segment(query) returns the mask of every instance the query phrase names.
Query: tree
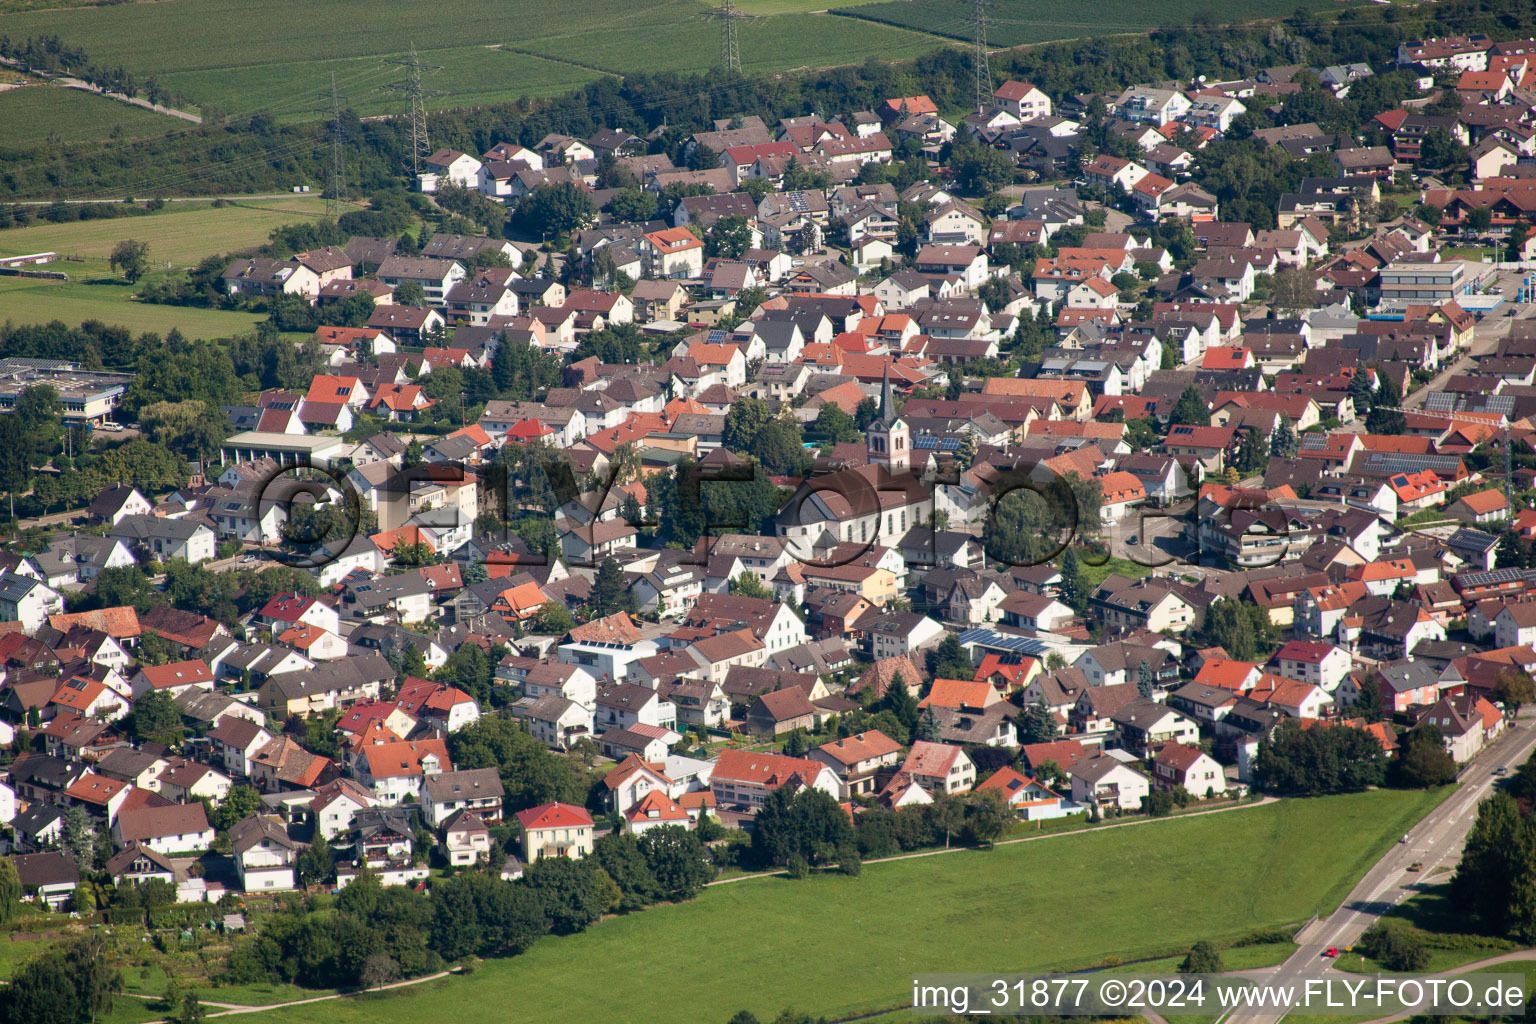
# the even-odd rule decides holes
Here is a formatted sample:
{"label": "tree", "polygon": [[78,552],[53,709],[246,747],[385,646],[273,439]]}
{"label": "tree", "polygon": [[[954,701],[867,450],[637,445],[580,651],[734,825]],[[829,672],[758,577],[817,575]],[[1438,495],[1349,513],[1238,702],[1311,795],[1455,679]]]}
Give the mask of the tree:
{"label": "tree", "polygon": [[884,694],[875,706],[876,711],[889,711],[900,724],[902,735],[891,737],[904,743],[917,726],[920,714],[916,700],[908,688],[907,681],[899,670]]}
{"label": "tree", "polygon": [[1276,274],[1273,280],[1271,298],[1271,306],[1284,315],[1293,317],[1316,307],[1318,293],[1313,275],[1305,269],[1300,267],[1283,270]]}
{"label": "tree", "polygon": [[1272,457],[1280,459],[1289,459],[1295,457],[1299,449],[1299,442],[1293,429],[1288,419],[1281,417],[1279,424],[1270,437],[1270,453]]}
{"label": "tree", "polygon": [[1221,646],[1234,660],[1260,660],[1260,655],[1267,654],[1277,645],[1274,628],[1266,611],[1250,600],[1228,598],[1214,601],[1209,607],[1200,631],[1209,646]]}
{"label": "tree", "polygon": [[711,227],[704,240],[706,256],[717,256],[729,259],[738,259],[752,244],[752,230],[745,217],[738,214],[719,218]]}
{"label": "tree", "polygon": [[233,787],[219,805],[210,813],[210,821],[218,831],[226,831],[240,821],[258,812],[262,806],[260,793],[253,786],[245,785]]}
{"label": "tree", "polygon": [[1080,563],[1074,547],[1069,545],[1063,553],[1060,569],[1062,581],[1059,587],[1059,593],[1061,600],[1075,611],[1081,613],[1086,610],[1089,595],[1082,575]]}
{"label": "tree", "polygon": [[148,251],[149,247],[148,243],[129,239],[120,241],[114,246],[108,262],[113,270],[120,271],[129,283],[136,283],[149,269]]}
{"label": "tree", "polygon": [[86,1024],[111,1013],[115,995],[123,991],[123,980],[120,972],[107,961],[106,939],[98,934],[90,934],[47,952],[24,963],[14,971],[9,985],[0,990],[0,1018],[14,1024]]}
{"label": "tree", "polygon": [[506,811],[513,812],[555,801],[580,805],[586,802],[588,785],[570,760],[550,750],[513,719],[500,716],[484,716],[475,722],[450,734],[448,744],[451,760],[457,769],[492,767],[497,769],[506,791]]}
{"label": "tree", "polygon": [[836,800],[821,790],[808,788],[791,793],[788,787],[781,787],[769,795],[756,820],[752,840],[752,852],[758,863],[769,865],[789,865],[793,858],[800,858],[808,865],[832,863],[841,849],[854,840],[852,825]]}
{"label": "tree", "polygon": [[578,624],[569,611],[561,602],[551,601],[543,605],[539,612],[528,620],[529,628],[536,633],[550,635],[565,635]]}
{"label": "tree", "polygon": [[1146,659],[1142,659],[1138,666],[1136,685],[1141,697],[1150,698],[1156,688],[1154,674],[1149,663]]}
{"label": "tree", "polygon": [[394,289],[393,302],[403,306],[414,306],[418,307],[427,305],[425,290],[419,282],[413,281],[403,281]]}
{"label": "tree", "polygon": [[1220,953],[1212,943],[1201,939],[1192,946],[1178,969],[1182,974],[1218,974],[1225,970]]}
{"label": "tree", "polygon": [[596,839],[593,855],[599,865],[619,887],[622,895],[617,911],[624,912],[638,910],[655,903],[663,897],[662,888],[635,836],[627,832],[613,832]]}
{"label": "tree", "polygon": [[1376,679],[1370,678],[1357,692],[1356,700],[1349,706],[1350,714],[1361,718],[1368,723],[1380,722],[1386,714],[1379,686]]}
{"label": "tree", "polygon": [[1502,704],[1506,714],[1516,714],[1521,706],[1536,702],[1536,685],[1529,674],[1517,668],[1506,668],[1495,674],[1493,687],[1490,694],[1493,700]]}
{"label": "tree", "polygon": [[1042,699],[1038,699],[1025,708],[1018,721],[1021,742],[1025,744],[1045,743],[1054,740],[1058,734],[1058,728],[1054,717]]}
{"label": "tree", "polygon": [[919,740],[930,742],[939,742],[941,738],[941,731],[933,707],[929,706],[923,713],[919,719],[913,738]]}
{"label": "tree", "polygon": [[943,832],[945,848],[949,847],[952,834],[959,831],[965,824],[965,806],[958,797],[942,792],[934,792],[932,803],[926,806],[925,815],[934,834]]}
{"label": "tree", "polygon": [[622,569],[614,558],[610,556],[603,560],[594,578],[591,591],[591,600],[594,614],[599,617],[605,616],[622,608],[627,590]]}
{"label": "tree", "polygon": [[973,842],[991,846],[1005,835],[1016,819],[1016,815],[1001,794],[994,790],[974,794],[966,808],[966,829]]}
{"label": "tree", "polygon": [[722,445],[731,451],[743,454],[752,452],[757,438],[773,419],[773,414],[764,400],[752,398],[742,398],[735,401],[728,410],[722,432]]}
{"label": "tree", "polygon": [[553,931],[559,935],[579,932],[598,919],[603,909],[596,873],[601,870],[595,861],[587,859],[577,860],[564,857],[549,857],[531,866],[524,877],[527,884],[536,894]]}
{"label": "tree", "polygon": [[1170,423],[1176,425],[1185,425],[1208,426],[1210,422],[1210,413],[1200,392],[1194,385],[1187,385],[1175,404],[1171,413]]}
{"label": "tree", "polygon": [[169,691],[150,691],[134,702],[128,724],[130,733],[139,740],[152,740],[170,746],[178,745],[183,735],[181,715]]}
{"label": "tree", "polygon": [[23,894],[21,884],[13,863],[8,858],[0,861],[0,924],[6,924],[16,919],[19,915],[21,898]]}
{"label": "tree", "polygon": [[773,600],[773,593],[763,585],[758,575],[750,570],[744,570],[729,582],[728,587],[729,593],[741,596],[766,600]]}
{"label": "tree", "polygon": [[846,443],[858,441],[862,436],[862,429],[856,420],[836,404],[829,401],[821,406],[816,418],[806,430],[807,436],[815,440],[836,443]]}
{"label": "tree", "polygon": [[948,631],[933,654],[933,673],[936,678],[970,679],[975,671],[971,659],[960,642],[957,634]]}
{"label": "tree", "polygon": [[65,809],[61,823],[61,849],[74,859],[79,870],[83,875],[94,868],[96,845],[96,834],[90,818],[82,806],[75,804]]}
{"label": "tree", "polygon": [[567,182],[535,187],[518,205],[516,216],[523,227],[531,233],[563,241],[564,237],[587,226],[595,219],[597,211],[590,192],[580,185]]}
{"label": "tree", "polygon": [[1394,781],[1399,785],[1411,788],[1426,788],[1455,782],[1457,772],[1456,764],[1446,749],[1443,735],[1437,726],[1425,722],[1406,732],[1399,739],[1399,753],[1393,768]]}
{"label": "tree", "polygon": [[1269,738],[1260,740],[1254,772],[1265,789],[1281,794],[1308,795],[1356,792],[1383,783],[1386,772],[1386,757],[1376,739],[1364,730],[1342,725],[1333,725],[1303,729],[1297,720],[1287,718]]}
{"label": "tree", "polygon": [[715,876],[715,869],[709,858],[708,851],[694,832],[677,824],[647,829],[638,841],[639,849],[662,891],[669,900],[678,901],[692,898]]}
{"label": "tree", "polygon": [[300,854],[296,865],[298,878],[301,886],[322,882],[330,876],[333,866],[333,855],[324,834],[316,829],[311,845]]}

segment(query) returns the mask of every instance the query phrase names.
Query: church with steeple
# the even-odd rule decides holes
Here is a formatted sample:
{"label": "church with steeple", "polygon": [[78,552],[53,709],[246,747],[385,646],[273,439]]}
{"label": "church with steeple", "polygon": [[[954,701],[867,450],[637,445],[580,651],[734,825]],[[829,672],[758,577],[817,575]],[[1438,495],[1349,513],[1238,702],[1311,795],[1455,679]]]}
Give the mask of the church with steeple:
{"label": "church with steeple", "polygon": [[910,429],[897,411],[887,363],[884,370],[881,400],[878,417],[869,424],[866,430],[868,460],[871,465],[882,466],[892,473],[906,472],[911,466],[911,448]]}

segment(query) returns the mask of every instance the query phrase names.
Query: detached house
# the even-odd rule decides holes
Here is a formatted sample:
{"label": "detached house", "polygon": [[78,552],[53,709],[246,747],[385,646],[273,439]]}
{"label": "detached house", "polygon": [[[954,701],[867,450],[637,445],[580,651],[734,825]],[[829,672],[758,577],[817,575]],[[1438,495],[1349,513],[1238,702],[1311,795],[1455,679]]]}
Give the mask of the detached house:
{"label": "detached house", "polygon": [[873,793],[877,787],[876,775],[879,769],[897,764],[901,757],[901,745],[878,730],[868,731],[819,745],[809,753],[808,758],[827,764],[837,776],[841,784],[840,799],[847,800],[857,796]]}
{"label": "detached house", "polygon": [[1174,742],[1166,744],[1157,751],[1152,760],[1154,786],[1161,791],[1181,787],[1197,798],[1209,798],[1227,791],[1223,766],[1197,747],[1183,743]]}
{"label": "detached house", "polygon": [[297,843],[290,838],[280,818],[266,815],[254,815],[237,823],[230,830],[231,846],[241,887],[247,892],[292,890],[295,884],[294,867],[299,852]]}

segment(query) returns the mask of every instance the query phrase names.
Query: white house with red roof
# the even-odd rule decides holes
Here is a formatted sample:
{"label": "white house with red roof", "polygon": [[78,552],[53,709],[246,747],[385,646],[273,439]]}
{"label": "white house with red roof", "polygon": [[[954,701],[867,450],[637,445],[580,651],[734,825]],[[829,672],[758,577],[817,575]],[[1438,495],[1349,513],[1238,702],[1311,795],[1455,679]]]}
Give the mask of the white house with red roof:
{"label": "white house with red roof", "polygon": [[1161,747],[1152,759],[1153,783],[1158,790],[1170,790],[1180,786],[1197,798],[1208,798],[1225,792],[1227,787],[1222,765],[1197,747],[1181,743],[1168,743]]}
{"label": "white house with red roof", "polygon": [[968,791],[974,786],[976,779],[975,765],[960,746],[949,744],[920,740],[914,742],[900,770],[930,793],[947,793],[952,795]]}
{"label": "white house with red roof", "polygon": [[1033,118],[1049,116],[1052,112],[1052,104],[1050,98],[1040,89],[1031,83],[1014,80],[1005,82],[996,89],[993,96],[994,102],[1014,115],[1022,122]]}
{"label": "white house with red roof", "polygon": [[614,812],[623,815],[649,793],[655,790],[671,793],[672,780],[665,774],[662,762],[646,762],[636,755],[629,755],[605,776],[603,782]]}
{"label": "white house with red roof", "polygon": [[469,725],[480,717],[479,706],[471,696],[457,688],[408,676],[395,697],[395,704],[407,714],[436,725],[450,733]]}
{"label": "white house with red roof", "polygon": [[319,787],[308,807],[309,812],[313,819],[316,830],[329,841],[351,829],[353,817],[361,810],[378,805],[377,798],[353,779],[340,778]]}
{"label": "white house with red roof", "polygon": [[378,744],[364,747],[355,767],[358,781],[371,790],[380,804],[395,807],[408,796],[419,800],[423,780],[428,776],[452,769],[445,741],[441,739],[425,739],[417,741],[402,741]]}
{"label": "white house with red roof", "polygon": [[651,829],[669,825],[674,825],[692,829],[694,822],[688,812],[664,790],[656,789],[645,795],[624,814],[625,827],[632,834],[637,836]]}
{"label": "white house with red roof", "polygon": [[1353,659],[1349,652],[1334,644],[1299,640],[1292,640],[1283,645],[1274,656],[1278,669],[1278,674],[1287,678],[1313,684],[1330,693],[1334,692],[1353,666]]}
{"label": "white house with red roof", "polygon": [[820,762],[777,754],[728,749],[721,752],[711,773],[710,786],[719,806],[737,806],[755,811],[762,806],[768,795],[785,785],[793,785],[796,789],[806,787],[819,789],[836,799],[841,794],[841,784],[830,766]]}
{"label": "white house with red roof", "polygon": [[281,632],[276,638],[278,643],[292,648],[312,661],[333,661],[348,656],[349,646],[346,641],[338,635],[320,627],[303,622]]}
{"label": "white house with red roof", "polygon": [[1046,820],[1063,817],[1077,810],[1056,793],[1033,778],[1024,775],[1011,767],[1002,767],[974,788],[976,793],[995,792],[1026,821]]}
{"label": "white house with red roof", "polygon": [[108,777],[92,771],[88,771],[63,791],[64,804],[84,807],[87,811],[104,817],[109,824],[113,822],[131,793],[135,791],[132,785],[121,780]]}
{"label": "white house with red roof", "polygon": [[578,860],[590,855],[593,849],[595,827],[592,817],[584,808],[562,803],[550,803],[518,812],[516,816],[523,830],[524,861],[531,864],[548,857],[565,857]]}
{"label": "white house with red roof", "polygon": [[254,620],[256,624],[270,627],[277,633],[301,623],[319,627],[333,633],[339,633],[340,615],[335,609],[313,598],[290,593],[273,596],[257,613]]}
{"label": "white house with red roof", "polygon": [[417,175],[419,188],[422,193],[433,193],[444,182],[470,190],[479,189],[482,162],[471,155],[450,148],[441,148],[426,159],[426,169]]}
{"label": "white house with red roof", "polygon": [[878,769],[896,764],[900,759],[901,745],[877,729],[867,731],[825,743],[810,751],[808,757],[828,765],[838,775],[842,787],[840,798],[845,800],[857,796],[875,792]]}
{"label": "white house with red roof", "polygon": [[666,278],[700,278],[703,272],[704,247],[702,242],[685,228],[677,227],[644,234],[640,244],[641,254],[646,258],[648,267],[655,276]]}
{"label": "white house with red roof", "polygon": [[175,698],[193,690],[212,691],[215,687],[214,675],[207,663],[200,658],[154,666],[145,664],[130,680],[134,700],[150,692],[164,692]]}

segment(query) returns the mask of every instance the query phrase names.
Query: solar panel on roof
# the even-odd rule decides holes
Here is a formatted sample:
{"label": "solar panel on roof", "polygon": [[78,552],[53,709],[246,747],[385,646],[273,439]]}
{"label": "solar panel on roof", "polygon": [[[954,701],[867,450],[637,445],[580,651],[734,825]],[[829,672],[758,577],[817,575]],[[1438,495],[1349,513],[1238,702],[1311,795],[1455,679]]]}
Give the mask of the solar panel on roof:
{"label": "solar panel on roof", "polygon": [[974,628],[962,632],[958,638],[961,645],[976,644],[997,650],[1006,650],[1038,657],[1050,651],[1050,646],[1036,640],[1005,634],[982,628]]}

